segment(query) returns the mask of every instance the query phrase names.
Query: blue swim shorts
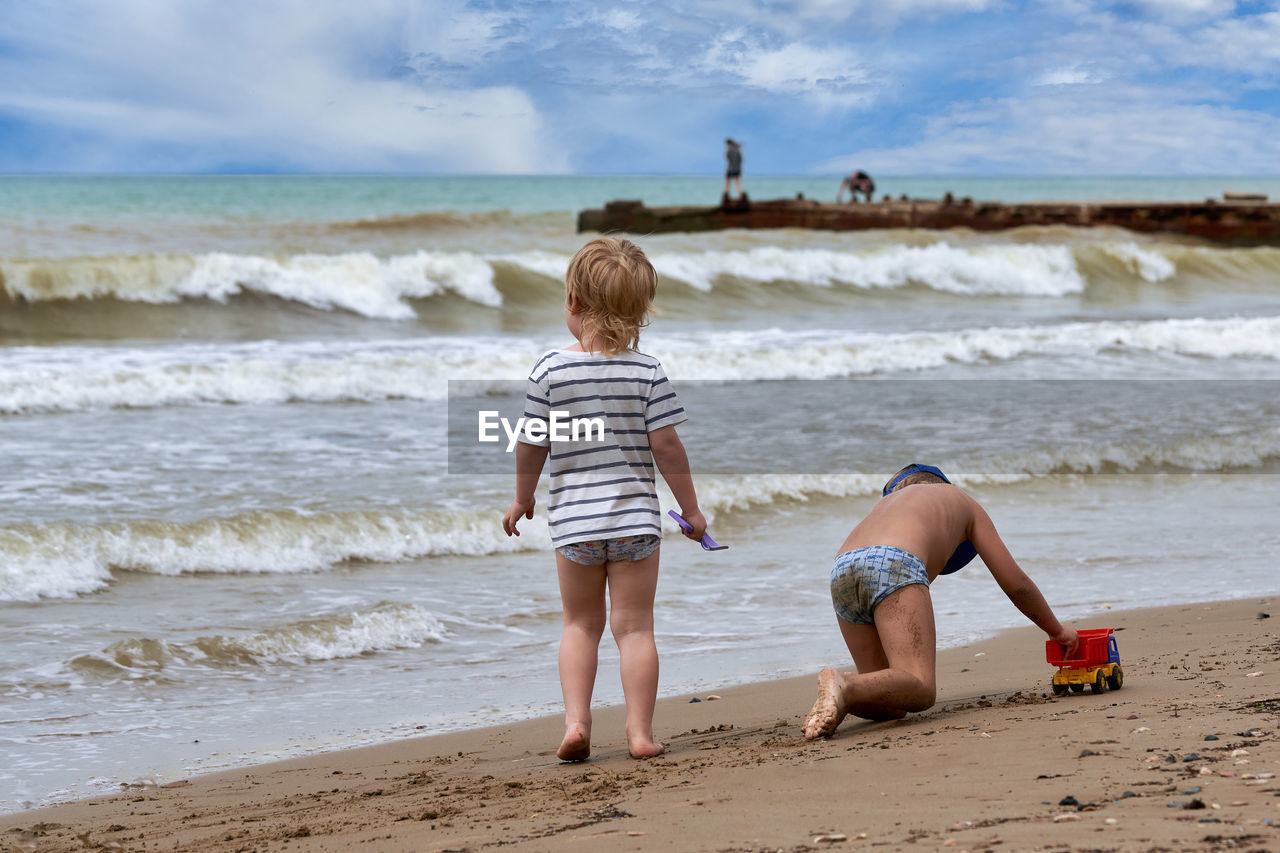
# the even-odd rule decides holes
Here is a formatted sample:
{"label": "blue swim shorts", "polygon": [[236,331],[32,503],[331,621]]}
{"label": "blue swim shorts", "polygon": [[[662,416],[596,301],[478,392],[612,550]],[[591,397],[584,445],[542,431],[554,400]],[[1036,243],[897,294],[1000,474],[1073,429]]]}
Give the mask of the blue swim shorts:
{"label": "blue swim shorts", "polygon": [[840,619],[855,624],[873,624],[873,610],[882,600],[895,591],[911,584],[929,584],[928,576],[924,563],[910,552],[892,546],[871,546],[843,552],[836,557],[830,577],[830,588],[834,610]]}
{"label": "blue swim shorts", "polygon": [[634,561],[642,560],[657,550],[660,544],[660,537],[651,534],[578,542],[556,548],[557,552],[572,562],[583,565],[598,565],[605,562]]}

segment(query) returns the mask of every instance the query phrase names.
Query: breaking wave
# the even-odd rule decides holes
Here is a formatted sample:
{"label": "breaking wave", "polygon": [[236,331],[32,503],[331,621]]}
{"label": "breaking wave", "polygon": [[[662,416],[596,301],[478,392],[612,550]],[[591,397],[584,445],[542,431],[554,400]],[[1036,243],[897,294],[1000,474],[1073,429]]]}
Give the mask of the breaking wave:
{"label": "breaking wave", "polygon": [[286,574],[322,571],[347,562],[389,562],[435,555],[479,555],[549,547],[545,521],[532,522],[519,538],[506,538],[491,511],[405,512],[354,511],[308,515],[282,510],[181,522],[148,519],[91,524],[61,523],[0,527],[0,601],[32,601],[44,598],[68,598],[106,588],[116,571],[130,571],[175,576],[194,573]]}
{"label": "breaking wave", "polygon": [[[460,337],[430,340],[305,343],[260,342],[234,345],[182,344],[123,350],[109,347],[0,348],[0,413],[64,412],[126,407],[156,407],[207,403],[254,404],[446,398],[448,379],[510,380],[523,378],[546,342],[519,338]],[[799,332],[769,331],[715,332],[699,336],[649,336],[643,348],[661,357],[669,375],[679,379],[829,379],[926,370],[954,363],[1006,362],[1025,357],[1088,357],[1113,351],[1215,359],[1280,360],[1280,317],[1138,321],[1112,321],[902,333]]]}
{"label": "breaking wave", "polygon": [[132,638],[113,643],[99,654],[79,656],[68,663],[71,669],[85,674],[108,675],[159,671],[184,666],[226,667],[322,661],[362,656],[385,650],[418,647],[445,639],[446,627],[433,613],[419,606],[384,602],[369,609],[299,621],[243,635],[210,635],[183,642],[174,642],[152,638]]}
{"label": "breaking wave", "polygon": [[[368,252],[267,256],[225,253],[109,256],[73,258],[0,258],[0,295],[7,299],[31,302],[108,299],[159,304],[202,299],[221,304],[239,295],[261,294],[324,310],[338,310],[381,320],[403,320],[417,316],[413,301],[455,295],[480,306],[496,308],[518,292],[540,290],[563,277],[571,254],[551,251],[486,254],[464,251],[422,251],[383,258]],[[965,296],[1059,297],[1083,292],[1087,288],[1166,282],[1185,270],[1223,285],[1272,278],[1280,271],[1280,250],[1210,248],[1128,242],[1086,243],[1078,245],[1014,243],[959,245],[942,241],[920,246],[896,244],[852,250],[765,245],[742,249],[689,252],[652,250],[650,257],[662,278],[708,293],[723,279],[758,285],[782,282],[815,287],[878,290],[915,286]],[[424,214],[402,219],[410,223],[443,215]],[[376,227],[401,227],[395,217]],[[368,227],[356,222],[342,227]]]}
{"label": "breaking wave", "polygon": [[[522,523],[522,537],[505,537],[491,507],[481,511],[359,511],[305,515],[290,511],[267,511],[187,522],[144,520],[79,525],[67,522],[0,528],[0,601],[34,601],[46,598],[68,598],[101,590],[111,583],[114,572],[131,571],[176,576],[200,572],[255,574],[321,572],[352,561],[393,562],[442,555],[479,556],[550,548],[544,515]],[[1280,459],[1280,429],[1271,427],[1253,431],[1171,438],[1165,442],[1130,440],[1105,444],[1032,448],[995,456],[938,460],[961,486],[999,486],[1046,476],[1066,474],[1257,471]],[[698,478],[699,503],[710,520],[748,508],[831,497],[876,496],[890,471],[869,473],[709,475]],[[658,490],[664,507],[677,505],[664,484]]]}

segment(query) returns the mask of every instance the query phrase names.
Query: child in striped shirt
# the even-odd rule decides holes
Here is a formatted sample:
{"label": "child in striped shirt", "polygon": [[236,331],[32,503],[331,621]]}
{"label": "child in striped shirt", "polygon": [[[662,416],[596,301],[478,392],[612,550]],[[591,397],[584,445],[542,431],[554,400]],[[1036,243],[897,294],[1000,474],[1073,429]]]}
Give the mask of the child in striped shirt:
{"label": "child in striped shirt", "polygon": [[[656,294],[656,272],[639,247],[624,239],[598,238],[581,247],[570,263],[566,277],[565,320],[576,343],[544,354],[529,375],[524,427],[516,451],[516,496],[502,523],[507,535],[518,535],[517,520],[534,517],[534,491],[546,460],[551,457],[548,520],[556,558],[564,621],[559,657],[559,670],[566,710],[566,734],[556,754],[564,761],[583,761],[590,755],[591,705],[599,645],[607,618],[619,650],[629,754],[637,759],[661,754],[666,747],[654,738],[652,721],[659,677],[653,611],[658,572],[661,528],[655,473],[660,470],[692,529],[683,535],[698,540],[707,526],[699,508],[687,457],[675,428],[687,417],[658,360],[634,350]],[[553,439],[551,426],[563,419],[589,427]]]}

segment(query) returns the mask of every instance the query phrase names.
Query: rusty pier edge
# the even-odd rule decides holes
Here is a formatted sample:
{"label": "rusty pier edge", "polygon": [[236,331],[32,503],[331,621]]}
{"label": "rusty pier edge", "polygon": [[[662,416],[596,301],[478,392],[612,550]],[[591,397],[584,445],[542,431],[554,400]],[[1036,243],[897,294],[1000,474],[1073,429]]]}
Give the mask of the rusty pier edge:
{"label": "rusty pier edge", "polygon": [[966,228],[981,232],[1032,226],[1116,227],[1139,233],[1171,233],[1218,243],[1245,246],[1280,245],[1280,203],[1208,199],[1202,202],[988,202],[969,199],[894,199],[858,204],[832,204],[799,198],[729,203],[716,206],[685,206],[647,207],[639,200],[610,201],[601,209],[584,210],[578,214],[578,232],[621,232],[639,234],[712,231],[728,229],[796,228],[839,231],[878,229],[939,229]]}

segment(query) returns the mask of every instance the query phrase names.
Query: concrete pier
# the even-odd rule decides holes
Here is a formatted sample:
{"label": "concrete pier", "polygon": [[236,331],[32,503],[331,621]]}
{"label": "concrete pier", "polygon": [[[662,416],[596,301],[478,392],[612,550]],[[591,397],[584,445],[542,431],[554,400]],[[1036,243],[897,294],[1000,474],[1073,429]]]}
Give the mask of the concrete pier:
{"label": "concrete pier", "polygon": [[801,198],[730,203],[705,207],[646,207],[641,201],[623,200],[608,202],[604,208],[579,212],[578,231],[621,232],[640,234],[708,231],[729,229],[796,228],[842,231],[877,229],[939,229],[966,228],[978,231],[1004,230],[1025,226],[1062,225],[1082,227],[1109,226],[1141,233],[1172,233],[1231,245],[1280,245],[1280,204],[1254,200],[1206,200],[1202,202],[1030,202],[1008,203],[947,198],[941,200],[903,199],[843,204],[824,203]]}

